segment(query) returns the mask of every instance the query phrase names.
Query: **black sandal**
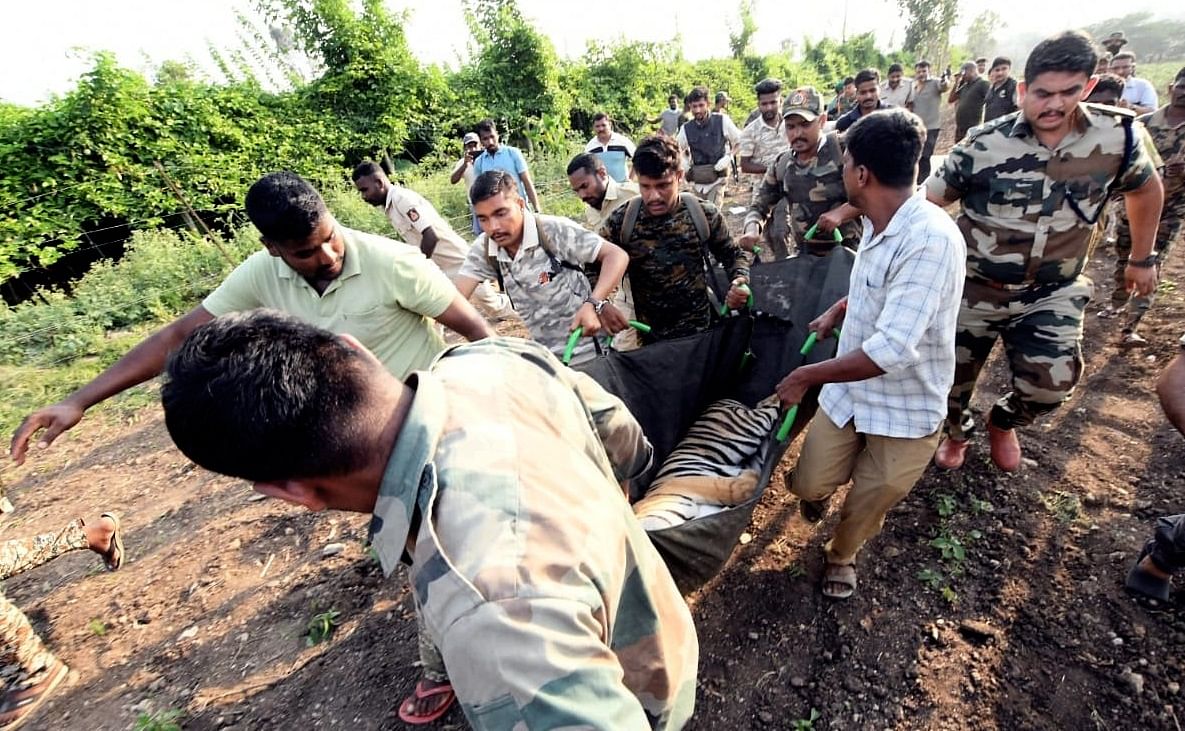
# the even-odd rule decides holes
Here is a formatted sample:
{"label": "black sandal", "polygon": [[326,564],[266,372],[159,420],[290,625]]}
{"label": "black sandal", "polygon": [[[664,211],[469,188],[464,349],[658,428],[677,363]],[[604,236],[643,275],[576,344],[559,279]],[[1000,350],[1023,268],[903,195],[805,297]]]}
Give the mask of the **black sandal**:
{"label": "black sandal", "polygon": [[124,556],[124,548],[119,517],[116,513],[103,513],[100,517],[109,519],[116,525],[112,535],[110,547],[105,553],[101,554],[105,566],[108,571],[116,571],[121,567]]}

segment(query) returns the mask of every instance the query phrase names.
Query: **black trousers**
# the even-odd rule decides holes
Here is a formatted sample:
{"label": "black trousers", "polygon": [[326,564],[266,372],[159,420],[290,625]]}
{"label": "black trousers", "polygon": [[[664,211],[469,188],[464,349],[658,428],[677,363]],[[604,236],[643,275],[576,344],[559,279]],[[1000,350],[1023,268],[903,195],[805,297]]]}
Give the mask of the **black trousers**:
{"label": "black trousers", "polygon": [[927,133],[926,139],[920,156],[917,183],[920,185],[928,178],[931,172],[931,158],[934,152],[937,140],[941,130],[939,129],[929,129]]}

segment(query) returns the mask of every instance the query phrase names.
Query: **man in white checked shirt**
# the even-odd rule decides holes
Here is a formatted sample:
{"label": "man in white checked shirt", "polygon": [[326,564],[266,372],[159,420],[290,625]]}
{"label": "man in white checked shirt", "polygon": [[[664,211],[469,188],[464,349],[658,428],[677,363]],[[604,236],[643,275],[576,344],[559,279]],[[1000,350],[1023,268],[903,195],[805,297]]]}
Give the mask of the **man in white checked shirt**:
{"label": "man in white checked shirt", "polygon": [[927,132],[920,119],[904,109],[877,111],[858,120],[847,132],[843,175],[849,201],[865,213],[864,230],[851,275],[849,293],[809,326],[825,338],[842,324],[838,353],[834,359],[796,369],[778,384],[777,391],[785,407],[799,402],[810,388],[821,385],[820,408],[807,433],[789,489],[800,498],[800,512],[809,522],[821,521],[834,490],[852,480],[839,523],[825,547],[824,595],[841,600],[852,595],[856,586],[855,559],[864,542],[880,533],[886,513],[909,493],[935,453],[954,375],[956,325],[965,273],[966,247],[962,236],[949,215],[914,191],[916,168]]}

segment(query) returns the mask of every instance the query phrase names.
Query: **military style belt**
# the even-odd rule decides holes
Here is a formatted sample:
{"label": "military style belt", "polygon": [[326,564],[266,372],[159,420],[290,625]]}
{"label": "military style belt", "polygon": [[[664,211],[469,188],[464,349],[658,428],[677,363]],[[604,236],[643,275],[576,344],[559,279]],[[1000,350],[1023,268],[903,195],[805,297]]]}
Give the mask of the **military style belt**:
{"label": "military style belt", "polygon": [[1044,282],[1033,280],[1015,284],[1004,283],[972,276],[967,276],[967,280],[994,289],[1004,291],[1022,291],[1040,288],[1054,288],[1064,286],[1070,284],[1075,280],[1069,280],[1057,282]]}

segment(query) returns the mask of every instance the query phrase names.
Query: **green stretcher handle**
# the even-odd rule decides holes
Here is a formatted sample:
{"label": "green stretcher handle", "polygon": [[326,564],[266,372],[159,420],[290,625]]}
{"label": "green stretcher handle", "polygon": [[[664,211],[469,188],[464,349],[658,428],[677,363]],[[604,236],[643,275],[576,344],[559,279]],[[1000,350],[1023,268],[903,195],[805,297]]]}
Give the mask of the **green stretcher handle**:
{"label": "green stretcher handle", "polygon": [[568,365],[572,359],[574,351],[580,338],[583,337],[584,330],[582,326],[576,328],[570,335],[565,348],[562,358],[563,364]]}
{"label": "green stretcher handle", "polygon": [[[743,284],[739,287],[748,293],[748,299],[747,297],[746,307],[752,309],[754,302],[752,291],[748,284]],[[727,302],[721,304],[720,314],[723,316],[727,314],[729,310]]]}
{"label": "green stretcher handle", "polygon": [[[562,361],[565,365],[569,364],[579,340],[583,337],[584,331],[583,327],[579,327],[570,334],[562,357]],[[651,326],[639,321],[629,319],[628,323],[631,327],[641,332],[648,333],[652,330]],[[612,336],[610,336],[607,344],[611,344],[612,340]]]}
{"label": "green stretcher handle", "polygon": [[[797,416],[798,410],[798,403],[789,408],[776,435],[777,442],[784,442],[787,440]],[[816,344],[818,339],[818,333],[815,331],[811,331],[800,350],[800,354],[804,356],[808,355]],[[840,327],[833,330],[837,338],[840,336]]]}
{"label": "green stretcher handle", "polygon": [[[628,325],[634,329],[644,333],[649,333],[653,330],[650,326],[645,323],[635,320],[629,320]],[[614,335],[610,335],[607,340],[606,345],[611,347]]]}
{"label": "green stretcher handle", "polygon": [[[804,240],[813,240],[814,236],[817,231],[818,224],[816,222],[807,230],[804,236]],[[843,238],[838,228],[834,228],[832,231],[833,240],[837,243],[842,242]]]}

